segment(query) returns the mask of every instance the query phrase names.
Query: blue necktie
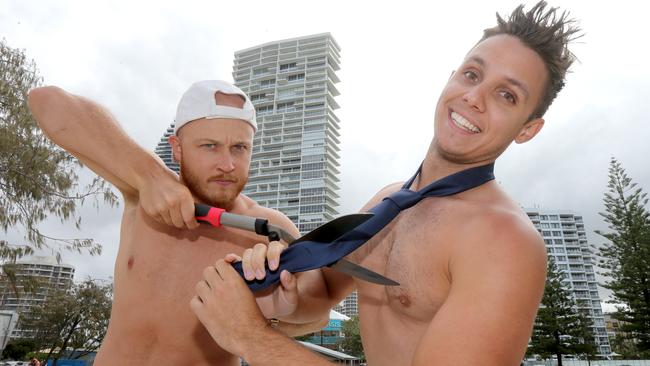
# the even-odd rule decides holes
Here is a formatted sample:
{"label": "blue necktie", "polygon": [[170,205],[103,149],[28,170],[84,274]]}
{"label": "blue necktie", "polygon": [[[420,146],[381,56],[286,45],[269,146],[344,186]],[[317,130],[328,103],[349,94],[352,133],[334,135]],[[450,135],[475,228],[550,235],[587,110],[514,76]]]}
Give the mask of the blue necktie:
{"label": "blue necktie", "polygon": [[[417,191],[413,191],[409,189],[421,170],[421,166],[415,174],[403,186],[400,190],[383,199],[380,203],[369,210],[374,216],[330,243],[307,241],[300,242],[290,246],[282,252],[278,270],[271,272],[266,266],[266,277],[262,280],[246,281],[252,291],[259,291],[279,282],[281,271],[285,269],[292,273],[301,272],[324,267],[331,265],[355,250],[366,242],[386,226],[403,210],[408,209],[427,197],[453,195],[476,187],[494,179],[494,163],[486,165],[467,169],[440,179]],[[233,264],[233,266],[243,278],[243,271],[241,261]]]}

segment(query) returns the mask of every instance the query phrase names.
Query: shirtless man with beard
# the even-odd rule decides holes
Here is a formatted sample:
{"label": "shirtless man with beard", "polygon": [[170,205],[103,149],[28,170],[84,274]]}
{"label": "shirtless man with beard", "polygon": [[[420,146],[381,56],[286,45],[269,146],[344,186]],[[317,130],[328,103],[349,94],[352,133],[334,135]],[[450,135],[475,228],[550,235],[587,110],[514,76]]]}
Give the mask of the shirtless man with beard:
{"label": "shirtless man with beard", "polygon": [[[297,275],[299,299],[297,310],[289,317],[304,320],[326,311],[356,288],[358,292],[361,335],[368,364],[372,366],[508,366],[519,365],[525,353],[545,284],[546,252],[541,236],[520,207],[493,180],[474,188],[448,197],[430,197],[403,211],[389,224],[347,258],[399,282],[399,287],[384,287],[357,280],[325,268],[318,272]],[[434,123],[434,135],[420,173],[410,189],[418,190],[441,178],[466,169],[493,163],[512,142],[525,143],[534,137],[544,125],[543,115],[564,84],[565,75],[574,58],[566,47],[578,31],[567,17],[541,1],[526,13],[521,5],[506,19],[498,18],[498,26],[486,30],[479,42],[472,47],[449,79],[438,100]],[[227,261],[237,260],[231,256],[206,269],[204,279],[196,285],[197,296],[190,302],[190,306],[220,346],[241,356],[254,366],[329,365],[324,360],[275,331],[266,324],[245,284]],[[244,258],[244,267],[263,268],[266,251],[259,247]],[[361,211],[367,210],[401,187],[401,183],[382,188]]]}
{"label": "shirtless man with beard", "polygon": [[[194,217],[194,201],[223,208],[233,213],[267,218],[297,236],[298,230],[287,217],[277,211],[262,207],[240,193],[247,181],[253,137],[256,127],[254,108],[247,96],[240,89],[221,81],[204,81],[193,84],[179,103],[176,119],[176,133],[169,138],[175,160],[180,162],[181,176],[170,171],[158,157],[142,148],[127,136],[107,110],[87,99],[70,94],[56,87],[45,87],[32,90],[29,95],[30,108],[40,127],[51,140],[75,156],[84,164],[117,187],[125,198],[119,249],[114,272],[115,290],[110,322],[106,336],[95,360],[95,366],[151,365],[226,366],[239,365],[239,358],[218,347],[187,305],[194,294],[194,284],[200,279],[204,267],[229,253],[241,253],[261,240],[256,234],[223,227],[217,229],[197,223]],[[282,244],[274,242],[269,253],[282,250]],[[269,301],[276,293],[259,296],[259,302]],[[293,291],[282,291],[282,296],[296,295],[294,280]],[[315,322],[316,330],[328,318],[324,317]],[[300,331],[300,326],[294,326],[294,331]],[[289,290],[292,284],[284,282]]]}

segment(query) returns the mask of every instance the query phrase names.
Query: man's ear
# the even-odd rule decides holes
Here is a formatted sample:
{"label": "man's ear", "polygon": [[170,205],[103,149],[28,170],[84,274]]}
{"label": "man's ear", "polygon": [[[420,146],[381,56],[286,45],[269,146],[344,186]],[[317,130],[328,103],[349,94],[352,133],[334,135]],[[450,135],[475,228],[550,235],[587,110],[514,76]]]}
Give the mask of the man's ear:
{"label": "man's ear", "polygon": [[181,144],[179,137],[176,135],[170,135],[168,139],[168,143],[170,144],[172,148],[172,152],[173,160],[176,162],[180,163],[182,157],[182,153]]}
{"label": "man's ear", "polygon": [[544,125],[544,118],[537,118],[532,120],[525,123],[523,127],[515,138],[514,140],[517,144],[521,144],[526,142],[533,138],[536,134],[537,135]]}

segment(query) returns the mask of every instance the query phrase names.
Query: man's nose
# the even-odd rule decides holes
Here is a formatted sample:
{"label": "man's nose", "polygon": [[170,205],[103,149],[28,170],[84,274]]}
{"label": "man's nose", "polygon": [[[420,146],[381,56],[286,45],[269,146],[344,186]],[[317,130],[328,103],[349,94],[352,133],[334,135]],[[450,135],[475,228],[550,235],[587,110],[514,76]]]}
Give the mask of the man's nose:
{"label": "man's nose", "polygon": [[227,173],[232,172],[235,168],[234,160],[231,154],[229,153],[224,153],[219,156],[217,160],[216,167],[219,170]]}
{"label": "man's nose", "polygon": [[485,110],[484,96],[484,92],[479,84],[467,90],[463,96],[463,101],[465,101],[471,108],[480,112],[484,112]]}

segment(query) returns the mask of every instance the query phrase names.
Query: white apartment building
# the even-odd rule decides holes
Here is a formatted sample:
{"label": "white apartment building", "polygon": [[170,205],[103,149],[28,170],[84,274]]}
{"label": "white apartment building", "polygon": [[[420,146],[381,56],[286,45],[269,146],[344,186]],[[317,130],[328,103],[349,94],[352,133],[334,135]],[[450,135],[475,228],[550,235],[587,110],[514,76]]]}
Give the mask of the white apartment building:
{"label": "white apartment building", "polygon": [[340,107],[334,99],[339,93],[335,86],[339,80],[335,73],[339,68],[339,46],[329,33],[320,34],[271,42],[235,52],[233,75],[235,85],[248,94],[256,108],[258,129],[254,139],[249,181],[244,190],[245,194],[264,206],[277,209],[284,213],[297,225],[300,232],[305,233],[336,217],[338,202],[339,120],[333,111]]}
{"label": "white apartment building", "polygon": [[558,267],[565,275],[565,285],[571,290],[578,307],[589,316],[593,324],[593,332],[600,355],[607,356],[611,354],[611,349],[608,337],[594,270],[595,258],[588,244],[582,216],[567,210],[548,210],[532,208],[525,208],[526,213],[543,237],[549,257],[553,257]]}
{"label": "white apartment building", "polygon": [[[18,297],[6,280],[0,281],[0,310],[14,311],[18,313],[21,317],[28,313],[30,308],[34,306],[40,305],[47,301],[50,289],[54,288],[63,289],[69,287],[73,284],[73,279],[75,270],[73,266],[62,263],[58,263],[55,257],[36,256],[18,260],[15,264],[15,268],[16,278],[19,282],[21,278],[30,277],[38,279],[41,284],[34,293],[26,292],[22,291],[22,286],[18,286],[20,296]],[[11,338],[22,338],[29,337],[30,330],[24,329],[20,329],[20,323],[12,333]]]}
{"label": "white apartment building", "polygon": [[155,153],[162,159],[166,166],[175,172],[179,174],[180,169],[179,165],[173,158],[171,145],[168,143],[168,139],[174,132],[174,123],[172,123],[161,138],[158,144],[155,149]]}
{"label": "white apartment building", "polygon": [[334,310],[348,317],[351,317],[358,314],[358,294],[356,290],[355,290],[349,295],[334,308]]}

